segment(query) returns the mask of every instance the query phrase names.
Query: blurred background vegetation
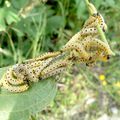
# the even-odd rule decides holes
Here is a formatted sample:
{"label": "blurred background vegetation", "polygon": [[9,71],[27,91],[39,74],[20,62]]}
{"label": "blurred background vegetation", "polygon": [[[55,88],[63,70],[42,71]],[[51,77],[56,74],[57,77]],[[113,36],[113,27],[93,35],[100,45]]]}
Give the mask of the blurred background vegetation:
{"label": "blurred background vegetation", "polygon": [[[120,6],[120,0],[90,0],[96,6],[99,11],[104,17],[108,26],[108,30],[106,36],[111,47],[111,48],[116,55],[111,57],[110,61],[106,63],[99,62],[93,68],[88,68],[84,65],[75,65],[73,69],[66,72],[64,76],[58,83],[58,91],[55,100],[51,103],[49,107],[45,108],[41,113],[33,117],[33,119],[50,120],[109,120],[110,117],[113,120],[120,120],[120,56]],[[52,51],[56,51],[60,49],[72,36],[82,28],[82,26],[89,15],[84,0],[0,0],[0,67],[2,67],[14,64],[18,62],[21,62],[26,59],[33,58],[45,52]]]}

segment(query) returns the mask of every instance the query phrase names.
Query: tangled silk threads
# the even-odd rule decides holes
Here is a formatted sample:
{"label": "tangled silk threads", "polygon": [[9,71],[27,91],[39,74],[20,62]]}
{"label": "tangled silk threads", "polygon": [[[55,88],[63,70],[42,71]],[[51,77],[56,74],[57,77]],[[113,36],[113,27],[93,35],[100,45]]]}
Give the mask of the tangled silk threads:
{"label": "tangled silk threads", "polygon": [[66,45],[62,47],[60,51],[56,52],[49,52],[42,55],[33,59],[30,59],[25,61],[20,64],[15,65],[9,68],[3,76],[2,78],[2,82],[0,84],[1,86],[11,92],[21,92],[25,91],[30,87],[29,83],[32,82],[37,82],[41,79],[45,79],[49,77],[57,75],[61,73],[66,70],[67,67],[75,62],[79,62],[84,63],[88,66],[94,65],[97,60],[104,61],[106,61],[112,53],[111,49],[110,48],[107,44],[100,40],[99,34],[97,29],[97,25],[99,25],[104,32],[105,32],[107,28],[103,18],[101,14],[97,13],[96,13],[92,15],[91,15],[85,23],[82,29],[82,30],[77,33],[70,39]]}

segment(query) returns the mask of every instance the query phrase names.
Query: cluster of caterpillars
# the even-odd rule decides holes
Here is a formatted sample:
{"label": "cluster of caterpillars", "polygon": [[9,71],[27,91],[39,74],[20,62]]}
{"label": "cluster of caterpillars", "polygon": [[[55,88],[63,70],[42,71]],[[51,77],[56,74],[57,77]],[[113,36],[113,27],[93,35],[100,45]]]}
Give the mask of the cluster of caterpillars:
{"label": "cluster of caterpillars", "polygon": [[103,18],[99,13],[94,13],[96,14],[91,15],[85,23],[81,31],[76,34],[70,39],[66,45],[62,47],[60,51],[56,52],[50,52],[46,53],[41,56],[37,57],[34,59],[30,59],[14,66],[10,67],[4,75],[1,81],[1,86],[11,92],[22,92],[27,90],[30,86],[30,82],[37,82],[42,79],[45,79],[49,77],[57,75],[61,73],[66,70],[67,66],[68,66],[74,62],[79,62],[84,63],[88,66],[94,65],[97,60],[103,61],[107,60],[112,53],[109,46],[104,42],[99,39],[99,34],[97,28],[98,23],[104,32],[106,31],[106,25]]}
{"label": "cluster of caterpillars", "polygon": [[80,62],[85,63],[89,66],[93,65],[98,60],[103,61],[107,61],[112,53],[112,52],[109,46],[104,42],[99,39],[100,37],[98,32],[97,25],[99,25],[103,31],[104,32],[106,31],[107,27],[101,14],[100,13],[96,13],[96,14],[91,15],[87,21],[85,23],[81,31],[80,31],[72,37],[68,43],[60,50],[63,51],[70,51],[70,52],[74,58]]}

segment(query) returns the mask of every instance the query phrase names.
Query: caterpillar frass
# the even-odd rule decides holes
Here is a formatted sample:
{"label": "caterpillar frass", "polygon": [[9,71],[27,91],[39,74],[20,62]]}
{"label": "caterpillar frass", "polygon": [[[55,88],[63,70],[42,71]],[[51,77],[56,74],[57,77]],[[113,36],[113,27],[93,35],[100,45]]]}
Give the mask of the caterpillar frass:
{"label": "caterpillar frass", "polygon": [[41,78],[42,79],[46,79],[46,78],[54,76],[59,74],[65,71],[66,69],[66,67],[61,67],[56,69],[53,71],[48,72],[50,73],[41,73],[40,79]]}
{"label": "caterpillar frass", "polygon": [[65,60],[67,61],[61,60],[60,61],[56,61],[58,62],[52,64],[42,71],[40,75],[43,75],[53,71],[56,69],[60,68],[61,67],[66,67],[69,63],[69,61]]}

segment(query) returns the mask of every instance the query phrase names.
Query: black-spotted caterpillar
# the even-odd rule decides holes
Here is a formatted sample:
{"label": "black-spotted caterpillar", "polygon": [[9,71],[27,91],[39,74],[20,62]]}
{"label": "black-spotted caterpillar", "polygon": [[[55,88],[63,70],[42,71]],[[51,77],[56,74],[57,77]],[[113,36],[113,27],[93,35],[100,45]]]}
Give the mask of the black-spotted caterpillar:
{"label": "black-spotted caterpillar", "polygon": [[[43,54],[43,55],[33,59],[27,60],[8,69],[6,73],[4,75],[0,84],[3,87],[9,91],[14,92],[21,92],[26,91],[29,87],[29,82],[37,82],[41,79],[45,79],[52,76],[57,75],[66,70],[67,66],[69,66],[73,61],[74,59],[74,62],[79,62],[86,63],[86,65],[90,65],[94,64],[97,60],[107,60],[112,53],[109,46],[105,43],[100,40],[99,41],[99,36],[97,28],[97,25],[98,23],[104,32],[106,29],[107,28],[103,18],[100,14],[96,13],[89,17],[89,18],[85,23],[82,30],[73,36],[70,40],[60,51],[56,52],[50,52]],[[67,57],[68,58],[64,57],[63,56],[64,53]]]}
{"label": "black-spotted caterpillar", "polygon": [[[83,62],[87,64],[91,62],[96,61],[95,59],[100,58],[101,60],[104,56],[104,58],[112,54],[112,52],[107,44],[106,44],[97,38],[99,38],[99,36],[97,28],[98,23],[104,32],[107,28],[107,27],[102,16],[98,13],[96,13],[89,17],[89,18],[85,23],[82,30],[73,36],[67,44],[63,47],[61,51],[66,51],[70,50],[70,51],[72,50],[74,54],[73,56],[75,56],[78,60],[79,61]],[[90,50],[93,47],[95,47],[94,52],[90,52]],[[76,50],[77,52],[77,53],[75,52]],[[87,48],[88,48],[90,49],[86,49]]]}
{"label": "black-spotted caterpillar", "polygon": [[[4,75],[2,79],[2,81],[1,86],[11,92],[21,92],[26,91],[29,87],[29,82],[39,82],[37,81],[41,78],[42,79],[55,75],[56,75],[62,72],[65,68],[65,62],[63,61],[59,61],[59,63],[53,64],[55,60],[60,57],[58,53],[60,52],[50,53],[52,52],[44,54],[43,55],[37,58],[28,60],[20,64],[14,65],[14,66],[9,68]],[[46,73],[44,69],[48,70],[47,71],[47,73]],[[58,70],[57,68],[58,66]],[[51,64],[53,65],[50,65]]]}

